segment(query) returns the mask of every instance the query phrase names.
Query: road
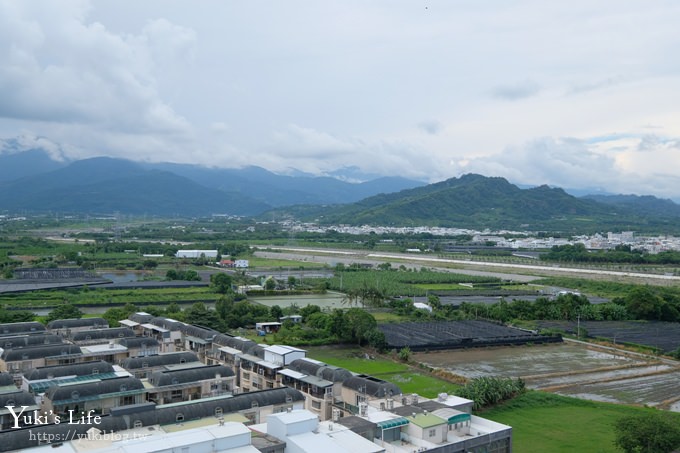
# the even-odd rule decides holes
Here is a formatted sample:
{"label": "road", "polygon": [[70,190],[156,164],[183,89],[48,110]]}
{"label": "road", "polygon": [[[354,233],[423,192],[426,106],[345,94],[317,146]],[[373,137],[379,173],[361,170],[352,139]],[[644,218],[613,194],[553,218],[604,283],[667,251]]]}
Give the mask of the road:
{"label": "road", "polygon": [[[281,253],[259,251],[255,253],[270,253],[270,255],[257,255],[273,258],[280,258],[324,263],[334,265],[340,262],[347,264],[354,263],[381,264],[385,262],[417,269],[424,267],[432,268],[438,265],[455,265],[466,266],[466,269],[453,269],[446,267],[437,268],[438,270],[473,275],[492,276],[519,282],[529,282],[540,278],[544,275],[563,275],[587,278],[607,278],[642,283],[652,282],[656,284],[675,285],[680,283],[680,276],[634,272],[564,267],[557,265],[552,266],[474,261],[440,258],[431,256],[400,253],[373,253],[363,250],[335,250],[266,246],[270,250],[279,250]],[[507,269],[511,272],[525,272],[530,275],[473,269],[469,267],[480,268]]]}

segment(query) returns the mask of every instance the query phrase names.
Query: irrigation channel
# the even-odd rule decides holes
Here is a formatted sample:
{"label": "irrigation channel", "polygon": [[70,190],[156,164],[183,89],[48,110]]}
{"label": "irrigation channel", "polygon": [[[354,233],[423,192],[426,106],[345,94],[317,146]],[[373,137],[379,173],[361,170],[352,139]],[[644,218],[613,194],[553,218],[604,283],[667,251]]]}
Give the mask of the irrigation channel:
{"label": "irrigation channel", "polygon": [[680,412],[680,362],[581,342],[565,341],[564,343],[508,347],[502,347],[421,353],[413,353],[413,360],[469,378],[488,376],[521,377],[529,388],[553,392],[558,394],[591,400],[638,405],[646,405]]}

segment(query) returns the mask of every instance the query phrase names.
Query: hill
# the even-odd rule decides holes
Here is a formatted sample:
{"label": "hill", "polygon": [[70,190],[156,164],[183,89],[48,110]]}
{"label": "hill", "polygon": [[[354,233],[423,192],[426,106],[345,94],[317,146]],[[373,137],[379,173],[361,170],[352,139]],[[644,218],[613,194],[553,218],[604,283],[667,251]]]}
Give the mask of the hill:
{"label": "hill", "polygon": [[65,167],[38,175],[28,176],[13,181],[0,183],[0,210],[35,212],[52,212],[109,213],[118,211],[129,214],[143,214],[163,216],[195,216],[222,213],[237,215],[254,215],[271,207],[267,204],[245,197],[241,194],[224,192],[202,186],[186,178],[167,172],[146,169],[131,161],[108,158],[95,158],[74,162]]}
{"label": "hill", "polygon": [[680,206],[669,199],[662,199],[652,196],[624,195],[595,195],[591,194],[581,198],[592,200],[604,204],[634,210],[641,215],[676,218],[680,216]]}
{"label": "hill", "polygon": [[[351,183],[330,177],[316,177],[308,175],[293,176],[279,175],[258,167],[248,167],[240,169],[211,168],[194,165],[163,163],[138,163],[126,160],[102,157],[76,161],[54,160],[46,150],[38,149],[21,151],[13,141],[0,141],[0,211],[26,211],[65,210],[76,212],[98,210],[103,213],[108,206],[113,205],[122,213],[155,212],[161,215],[165,213],[190,212],[194,215],[209,215],[213,213],[257,214],[271,208],[299,204],[338,204],[354,202],[379,193],[396,191],[418,186],[424,183],[399,177],[386,177],[360,183]],[[170,200],[152,199],[147,195],[163,193],[164,184],[171,184],[167,191],[182,187],[186,196],[178,194],[174,198],[174,206],[170,206]],[[104,193],[116,185],[111,181],[137,176],[135,187],[120,187],[120,193]],[[145,210],[138,201],[145,197],[151,205]],[[225,204],[236,211],[221,211],[214,208]],[[94,188],[87,187],[88,184],[103,183],[107,184]],[[92,199],[84,199],[83,191],[87,191]],[[174,175],[177,179],[172,183],[169,176]],[[55,199],[57,192],[61,198]],[[165,175],[161,182],[161,174]]]}
{"label": "hill", "polygon": [[675,228],[671,220],[679,217],[648,216],[643,210],[628,206],[618,206],[575,197],[558,188],[543,186],[526,189],[521,189],[502,178],[468,174],[461,177],[395,193],[377,195],[352,204],[321,209],[317,207],[296,207],[287,211],[307,220],[318,219],[324,224],[379,225],[406,226],[424,225],[448,227],[567,231],[589,231],[627,229],[642,230]]}

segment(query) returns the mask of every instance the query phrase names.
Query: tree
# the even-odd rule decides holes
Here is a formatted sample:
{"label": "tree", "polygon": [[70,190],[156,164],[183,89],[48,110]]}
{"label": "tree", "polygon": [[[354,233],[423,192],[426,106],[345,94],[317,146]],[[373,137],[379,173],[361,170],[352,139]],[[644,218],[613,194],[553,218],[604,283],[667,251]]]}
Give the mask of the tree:
{"label": "tree", "polygon": [[616,421],[614,425],[615,433],[615,444],[618,448],[627,453],[669,453],[680,446],[680,423],[670,414],[650,411],[643,414],[627,416]]}
{"label": "tree", "polygon": [[287,281],[289,290],[290,289],[294,289],[297,284],[297,280],[295,276],[289,275]]}
{"label": "tree", "polygon": [[404,362],[408,362],[410,359],[411,355],[411,351],[409,347],[405,346],[406,347],[401,348],[398,353],[399,359]]}
{"label": "tree", "polygon": [[218,293],[222,294],[226,294],[232,291],[232,278],[228,274],[221,272],[214,274],[210,277],[211,286],[213,286]]}
{"label": "tree", "polygon": [[310,304],[300,309],[299,313],[303,318],[302,317],[303,322],[306,322],[307,318],[311,315],[315,313],[321,312],[321,308],[317,305],[313,304]]}
{"label": "tree", "polygon": [[345,314],[345,328],[343,334],[344,339],[355,342],[360,345],[367,339],[367,334],[378,326],[374,317],[363,309],[357,308],[349,308]]}
{"label": "tree", "polygon": [[666,303],[662,298],[657,295],[648,287],[640,286],[632,289],[625,298],[626,308],[634,319],[643,320],[660,320],[662,316],[663,307]]}
{"label": "tree", "polygon": [[272,291],[276,289],[277,282],[276,281],[273,277],[269,277],[265,282],[265,290],[270,291]]}
{"label": "tree", "polygon": [[221,297],[216,301],[215,306],[215,310],[220,318],[223,320],[226,320],[229,313],[233,307],[234,303],[234,294],[229,294],[231,295],[226,295]]}
{"label": "tree", "polygon": [[51,311],[46,319],[46,323],[47,322],[60,319],[78,319],[82,318],[83,314],[81,310],[74,306],[68,303],[66,303],[56,307],[56,308]]}
{"label": "tree", "polygon": [[185,311],[185,321],[190,324],[198,325],[220,331],[224,330],[223,322],[214,310],[210,310],[201,302],[196,302]]}
{"label": "tree", "polygon": [[274,305],[269,309],[271,318],[277,321],[282,317],[283,317],[283,312],[282,308],[278,305]]}

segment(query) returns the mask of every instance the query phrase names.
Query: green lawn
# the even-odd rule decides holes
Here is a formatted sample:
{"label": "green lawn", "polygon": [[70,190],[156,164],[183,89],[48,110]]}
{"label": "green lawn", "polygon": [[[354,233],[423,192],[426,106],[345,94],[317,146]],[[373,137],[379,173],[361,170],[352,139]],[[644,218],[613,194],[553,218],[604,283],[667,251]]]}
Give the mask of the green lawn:
{"label": "green lawn", "polygon": [[364,351],[358,348],[329,346],[307,348],[309,357],[333,365],[338,366],[357,373],[367,374],[393,383],[399,386],[403,393],[416,393],[428,398],[435,398],[440,392],[452,393],[459,387],[456,385],[425,373],[421,373],[406,364],[379,357],[367,358],[363,357]]}
{"label": "green lawn", "polygon": [[[537,391],[529,391],[524,395],[496,408],[479,413],[478,415],[513,427],[513,452],[518,453],[565,453],[569,452],[590,453],[615,453],[620,451],[615,448],[613,425],[619,417],[655,410],[643,408],[581,400]],[[677,420],[680,424],[680,413]]]}

